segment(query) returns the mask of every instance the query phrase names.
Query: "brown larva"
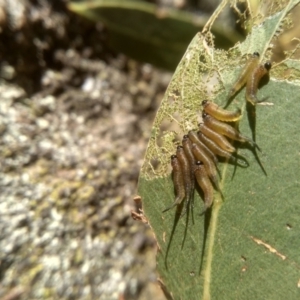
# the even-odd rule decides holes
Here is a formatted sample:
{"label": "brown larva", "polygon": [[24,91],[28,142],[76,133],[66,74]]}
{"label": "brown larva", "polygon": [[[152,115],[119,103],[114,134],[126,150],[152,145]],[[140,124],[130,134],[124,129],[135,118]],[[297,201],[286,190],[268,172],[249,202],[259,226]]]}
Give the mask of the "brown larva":
{"label": "brown larva", "polygon": [[257,93],[258,85],[262,77],[268,74],[270,69],[271,69],[271,62],[269,61],[263,65],[261,64],[256,67],[250,75],[247,81],[246,90],[246,100],[252,104],[253,105],[257,104],[258,103],[262,101],[258,100],[256,95]]}
{"label": "brown larva", "polygon": [[200,131],[207,137],[214,141],[217,144],[224,150],[231,153],[236,151],[236,150],[223,135],[220,134],[207,127],[205,124],[201,123],[200,122],[199,127]]}
{"label": "brown larva", "polygon": [[260,150],[259,146],[252,140],[251,139],[240,134],[238,130],[235,129],[235,128],[228,124],[220,121],[205,113],[203,113],[202,116],[205,125],[212,130],[233,140],[235,140],[241,142],[246,142],[250,143],[253,147],[255,147],[259,150]]}
{"label": "brown larva", "polygon": [[207,157],[208,156],[204,154],[203,151],[197,144],[193,143],[192,146],[192,150],[194,155],[196,159],[202,162],[203,162],[204,166],[209,177],[219,192],[221,192],[218,181],[217,172],[216,168],[212,160]]}
{"label": "brown larva", "polygon": [[239,109],[235,111],[229,111],[224,109],[220,107],[216,104],[212,102],[207,100],[203,100],[202,102],[203,110],[210,115],[221,121],[228,122],[233,122],[238,121],[241,117],[241,110]]}
{"label": "brown larva", "polygon": [[236,163],[240,166],[243,167],[248,167],[249,165],[247,161],[244,158],[240,157],[236,157],[234,156],[230,153],[226,151],[221,148],[214,142],[208,138],[201,132],[199,130],[198,134],[199,138],[214,154],[225,158],[231,163]]}
{"label": "brown larva", "polygon": [[185,194],[188,202],[191,199],[193,190],[193,186],[192,182],[191,171],[192,166],[190,165],[189,160],[182,146],[178,146],[177,148],[176,155],[179,161],[181,168],[182,171],[185,188]]}
{"label": "brown larva", "polygon": [[192,152],[192,143],[189,138],[188,135],[184,135],[182,140],[182,144],[184,151],[185,154],[188,159],[190,165],[190,169],[191,187],[191,197],[193,198],[194,187],[195,185],[194,174],[194,170],[193,169],[195,164],[195,160],[194,156]]}
{"label": "brown larva", "polygon": [[259,58],[260,56],[258,52],[254,52],[247,61],[245,65],[241,71],[236,82],[235,83],[229,93],[228,98],[229,99],[236,94],[238,90],[240,90],[246,83],[249,76],[253,71],[255,69],[259,62]]}
{"label": "brown larva", "polygon": [[[195,159],[192,152],[192,141],[190,140],[188,135],[184,135],[182,141],[182,145],[185,153],[189,161],[191,166],[194,166],[196,160]],[[193,173],[193,170],[190,172]],[[192,167],[191,168],[192,170]]]}
{"label": "brown larva", "polygon": [[181,167],[178,159],[176,155],[172,155],[171,158],[171,162],[173,173],[173,182],[174,184],[176,197],[174,203],[169,207],[168,207],[162,211],[165,212],[174,207],[182,202],[186,195],[185,194],[185,189],[183,175]]}
{"label": "brown larva", "polygon": [[205,212],[207,208],[211,207],[213,200],[214,192],[213,187],[210,180],[205,167],[201,161],[197,161],[195,165],[194,172],[197,182],[202,190],[204,195],[204,202],[205,208],[203,212],[204,213]]}
{"label": "brown larva", "polygon": [[208,156],[215,164],[216,166],[218,162],[218,160],[214,153],[203,143],[202,142],[199,138],[196,132],[194,131],[189,131],[188,136],[191,141],[191,142],[196,144],[203,150],[204,154]]}

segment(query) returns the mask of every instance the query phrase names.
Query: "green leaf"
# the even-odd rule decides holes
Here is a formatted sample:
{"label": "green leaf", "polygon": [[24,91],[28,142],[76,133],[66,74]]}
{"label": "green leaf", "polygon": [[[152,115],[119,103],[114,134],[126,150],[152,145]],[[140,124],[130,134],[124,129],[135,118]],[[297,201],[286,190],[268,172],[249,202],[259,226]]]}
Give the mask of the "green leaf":
{"label": "green leaf", "polygon": [[[206,16],[201,17],[187,12],[164,8],[158,8],[156,5],[140,1],[125,0],[94,0],[69,3],[69,9],[94,21],[100,21],[104,23],[109,30],[110,42],[115,49],[122,52],[135,59],[151,63],[157,66],[169,69],[174,70],[184,53],[188,45],[195,34],[202,29],[207,20]],[[227,49],[242,38],[237,32],[229,28],[224,29],[223,24],[217,23],[213,26],[212,31],[216,37],[215,42],[217,46],[222,48]]]}
{"label": "green leaf", "polygon": [[[204,35],[198,35],[193,39],[177,69],[166,92],[154,122],[151,136],[139,180],[139,193],[142,198],[144,213],[155,234],[159,249],[157,257],[157,267],[160,278],[174,299],[300,299],[300,228],[299,224],[300,204],[299,198],[300,178],[299,98],[300,92],[300,81],[293,75],[298,74],[299,60],[292,56],[280,65],[275,65],[271,70],[270,81],[259,89],[258,96],[261,100],[267,96],[271,105],[256,105],[256,141],[263,151],[256,157],[253,152],[246,148],[240,149],[239,153],[245,156],[251,165],[245,169],[222,163],[220,165],[222,176],[221,184],[224,195],[224,202],[216,192],[211,215],[199,216],[203,208],[203,202],[196,191],[193,211],[178,220],[174,209],[163,214],[162,210],[172,204],[175,197],[171,178],[170,157],[175,151],[176,144],[188,130],[196,128],[200,118],[200,104],[203,99],[209,99],[223,106],[226,104],[226,96],[244,63],[245,55],[259,51],[263,62],[271,57],[271,45],[275,42],[280,30],[284,29],[289,23],[289,13],[300,1],[283,1],[280,6],[272,5],[269,16],[265,16],[261,23],[255,27],[245,41],[227,52],[209,48]],[[241,132],[250,137],[252,133],[248,119],[243,88],[227,109],[233,110],[237,107],[243,108],[243,116],[239,127]],[[291,69],[293,76],[284,77],[287,69]],[[294,70],[291,62],[297,61]],[[267,177],[263,171],[262,167],[267,171]]]}

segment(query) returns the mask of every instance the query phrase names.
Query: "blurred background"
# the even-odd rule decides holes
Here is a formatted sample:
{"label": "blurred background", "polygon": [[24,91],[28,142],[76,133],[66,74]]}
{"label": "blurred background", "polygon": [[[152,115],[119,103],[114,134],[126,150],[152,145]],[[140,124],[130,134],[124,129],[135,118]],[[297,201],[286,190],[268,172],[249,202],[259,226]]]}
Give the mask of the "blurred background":
{"label": "blurred background", "polygon": [[[131,210],[138,211],[139,204],[134,202],[139,172],[143,159],[155,114],[174,70],[192,38],[201,29],[220,1],[199,0],[115,1],[0,0],[0,88],[1,92],[0,107],[0,299],[166,299],[158,285],[155,270],[156,242],[147,224],[132,219]],[[227,49],[245,36],[245,30],[237,20],[237,11],[244,12],[245,7],[225,8],[212,30],[215,35],[214,43],[218,47]]]}

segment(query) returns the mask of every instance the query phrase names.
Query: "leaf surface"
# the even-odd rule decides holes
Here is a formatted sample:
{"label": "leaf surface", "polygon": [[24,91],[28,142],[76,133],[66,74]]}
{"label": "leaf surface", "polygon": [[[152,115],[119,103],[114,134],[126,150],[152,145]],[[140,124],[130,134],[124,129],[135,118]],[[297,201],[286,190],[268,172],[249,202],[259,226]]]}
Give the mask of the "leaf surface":
{"label": "leaf surface", "polygon": [[[211,214],[207,213],[205,217],[199,216],[204,204],[197,191],[195,195],[195,204],[192,212],[178,219],[174,209],[163,214],[162,210],[173,202],[175,197],[171,178],[170,157],[175,151],[176,145],[188,130],[197,128],[201,113],[200,104],[203,99],[209,99],[224,107],[226,103],[226,96],[245,61],[246,54],[259,51],[263,62],[271,57],[270,45],[273,44],[279,33],[288,23],[289,13],[300,1],[286,1],[273,9],[260,24],[254,27],[245,41],[227,52],[210,48],[204,35],[198,35],[194,38],[175,72],[154,122],[151,136],[139,180],[139,193],[142,197],[144,212],[156,236],[158,247],[157,266],[160,278],[174,299],[300,299],[300,238],[299,214],[300,210],[299,192],[300,172],[299,105],[300,83],[298,76],[286,76],[284,72],[288,67],[294,75],[298,73],[299,59],[292,57],[272,68],[269,81],[258,90],[259,100],[268,97],[267,101],[273,105],[256,105],[255,132],[256,141],[263,151],[256,156],[249,148],[239,149],[239,153],[245,156],[251,165],[244,169],[221,162],[222,178],[221,183],[224,196],[224,202],[216,192]],[[235,98],[228,109],[242,108],[243,116],[239,128],[244,135],[249,136],[253,134],[249,122],[243,89]],[[297,61],[293,70],[292,61]]]}

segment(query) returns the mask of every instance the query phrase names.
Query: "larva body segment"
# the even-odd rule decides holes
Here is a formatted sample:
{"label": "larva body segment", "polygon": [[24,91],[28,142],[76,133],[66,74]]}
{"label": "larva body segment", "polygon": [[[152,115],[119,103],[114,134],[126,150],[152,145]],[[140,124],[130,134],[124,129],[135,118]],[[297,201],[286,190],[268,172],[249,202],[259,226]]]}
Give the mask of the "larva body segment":
{"label": "larva body segment", "polygon": [[189,160],[182,146],[178,146],[177,148],[176,155],[180,164],[183,176],[183,178],[185,189],[185,194],[187,198],[187,202],[188,201],[191,199],[193,190],[193,186],[192,182],[191,171],[192,166],[190,165]]}
{"label": "larva body segment", "polygon": [[254,141],[247,137],[243,136],[240,132],[230,125],[220,121],[216,119],[205,113],[204,112],[202,116],[205,126],[206,126],[212,130],[233,140],[235,140],[241,142],[247,142],[251,144],[252,146],[257,148],[260,150],[258,146]]}
{"label": "larva body segment", "polygon": [[215,154],[219,156],[223,157],[227,159],[230,159],[232,156],[232,154],[226,151],[221,148],[213,141],[206,137],[203,133],[199,131],[198,134],[200,140]]}
{"label": "larva body segment", "polygon": [[184,184],[183,175],[179,161],[176,155],[172,155],[171,158],[171,164],[173,172],[173,182],[174,184],[176,197],[174,202],[171,206],[164,209],[163,212],[165,212],[169,210],[182,202],[185,197],[185,188]]}
{"label": "larva body segment", "polygon": [[184,135],[182,140],[182,144],[184,152],[189,162],[190,166],[190,170],[191,186],[191,197],[193,198],[194,189],[195,185],[194,171],[195,161],[196,161],[193,154],[192,149],[192,143],[189,138],[188,135]]}
{"label": "larva body segment", "polygon": [[217,175],[217,171],[215,166],[212,160],[208,158],[204,153],[203,155],[203,151],[197,144],[193,143],[192,146],[192,150],[195,157],[195,158],[203,163],[206,170],[207,174],[219,192],[221,192],[218,181]]}
{"label": "larva body segment", "polygon": [[253,105],[257,104],[257,103],[261,102],[257,97],[257,92],[259,83],[262,77],[263,77],[268,74],[270,69],[271,69],[271,62],[269,61],[263,65],[261,64],[256,67],[251,74],[247,82],[246,89],[246,100],[252,104]]}
{"label": "larva body segment", "polygon": [[189,131],[188,136],[191,141],[191,142],[196,144],[203,150],[204,154],[208,156],[215,164],[216,166],[218,162],[217,158],[213,152],[199,139],[198,134],[194,131]]}
{"label": "larva body segment", "polygon": [[211,207],[211,206],[213,202],[214,192],[213,187],[210,180],[206,170],[202,162],[201,161],[197,161],[195,165],[194,173],[197,181],[204,194],[204,202],[205,208],[203,212],[204,213],[205,212],[207,208]]}
{"label": "larva body segment", "polygon": [[191,169],[192,174],[193,172],[193,166],[194,166],[196,161],[193,155],[192,148],[192,141],[190,140],[188,135],[184,135],[182,141],[182,145],[185,153],[190,163]]}
{"label": "larva body segment", "polygon": [[259,63],[259,58],[260,56],[258,52],[254,52],[247,61],[245,65],[242,69],[239,75],[237,80],[234,84],[228,95],[227,99],[229,99],[233,97],[246,83],[249,76],[257,66]]}
{"label": "larva body segment", "polygon": [[221,148],[214,142],[208,138],[201,132],[199,130],[198,134],[199,138],[214,154],[225,158],[231,163],[238,163],[239,166],[244,167],[248,167],[249,165],[247,161],[243,158],[243,160],[240,156],[239,158],[234,156],[230,153],[226,151]]}
{"label": "larva body segment", "polygon": [[235,111],[229,111],[224,109],[220,107],[216,104],[212,102],[207,100],[204,100],[202,101],[203,111],[217,119],[221,121],[228,122],[233,122],[237,121],[242,117],[240,108]]}
{"label": "larva body segment", "polygon": [[224,150],[231,153],[235,152],[236,150],[229,142],[225,137],[209,128],[205,124],[201,123],[199,125],[200,132],[201,132],[207,137],[213,141],[220,147]]}

